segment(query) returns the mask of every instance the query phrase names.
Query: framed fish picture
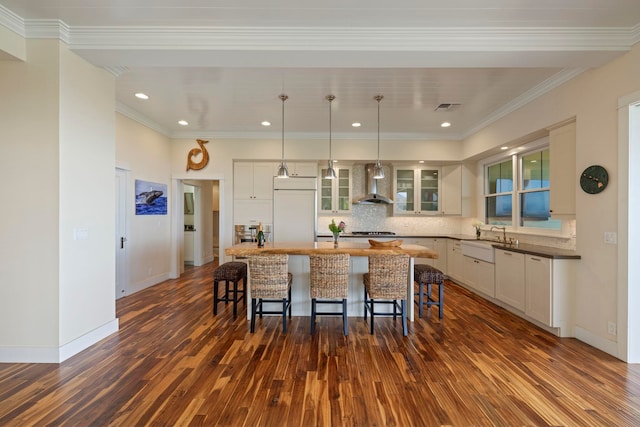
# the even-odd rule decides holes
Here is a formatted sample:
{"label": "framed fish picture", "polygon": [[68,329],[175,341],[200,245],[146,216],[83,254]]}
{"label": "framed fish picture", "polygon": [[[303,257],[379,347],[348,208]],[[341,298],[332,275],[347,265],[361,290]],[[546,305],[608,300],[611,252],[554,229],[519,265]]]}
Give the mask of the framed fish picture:
{"label": "framed fish picture", "polygon": [[135,197],[136,215],[167,215],[167,185],[165,184],[156,183],[135,179]]}

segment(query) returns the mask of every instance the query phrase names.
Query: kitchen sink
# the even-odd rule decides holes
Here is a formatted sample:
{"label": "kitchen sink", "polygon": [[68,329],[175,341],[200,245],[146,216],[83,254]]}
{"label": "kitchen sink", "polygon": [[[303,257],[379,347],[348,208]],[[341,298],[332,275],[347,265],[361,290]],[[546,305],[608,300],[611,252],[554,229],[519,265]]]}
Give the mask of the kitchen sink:
{"label": "kitchen sink", "polygon": [[490,263],[494,263],[494,250],[493,246],[494,242],[489,241],[475,240],[464,240],[460,242],[463,255],[481,260]]}

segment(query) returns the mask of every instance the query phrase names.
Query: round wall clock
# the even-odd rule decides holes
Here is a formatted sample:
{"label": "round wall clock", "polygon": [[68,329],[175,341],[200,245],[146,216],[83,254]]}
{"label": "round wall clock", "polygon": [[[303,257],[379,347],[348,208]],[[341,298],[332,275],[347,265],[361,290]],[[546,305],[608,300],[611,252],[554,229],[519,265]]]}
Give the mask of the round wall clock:
{"label": "round wall clock", "polygon": [[604,190],[608,183],[608,173],[605,168],[599,165],[593,165],[586,168],[582,173],[580,177],[580,183],[582,190],[589,194],[596,194]]}

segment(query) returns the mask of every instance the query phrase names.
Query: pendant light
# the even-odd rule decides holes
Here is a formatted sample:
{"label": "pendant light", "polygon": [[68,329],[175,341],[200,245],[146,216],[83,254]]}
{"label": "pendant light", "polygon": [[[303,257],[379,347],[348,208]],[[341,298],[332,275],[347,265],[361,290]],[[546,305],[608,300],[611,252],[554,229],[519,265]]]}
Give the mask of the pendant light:
{"label": "pendant light", "polygon": [[282,101],[282,157],[280,167],[279,166],[277,177],[280,178],[288,178],[289,176],[288,171],[286,165],[284,151],[284,106],[285,102],[288,98],[287,94],[282,94],[278,96]]}
{"label": "pendant light", "polygon": [[384,170],[380,162],[380,101],[383,99],[383,95],[377,95],[373,98],[378,102],[378,118],[377,141],[377,160],[374,167],[373,172],[373,179],[382,179],[385,177]]}
{"label": "pendant light", "polygon": [[332,128],[331,104],[335,97],[334,95],[329,95],[325,97],[329,102],[329,155],[328,166],[323,176],[323,179],[336,179],[336,175],[335,171],[333,167],[332,152],[332,136],[331,132]]}

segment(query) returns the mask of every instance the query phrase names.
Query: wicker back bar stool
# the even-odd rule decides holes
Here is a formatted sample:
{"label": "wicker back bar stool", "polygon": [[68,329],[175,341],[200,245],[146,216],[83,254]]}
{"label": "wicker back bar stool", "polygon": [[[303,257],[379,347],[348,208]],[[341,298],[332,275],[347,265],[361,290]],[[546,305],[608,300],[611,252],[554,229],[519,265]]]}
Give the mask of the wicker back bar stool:
{"label": "wicker back bar stool", "polygon": [[[423,308],[425,304],[429,308],[433,305],[438,306],[439,310],[439,318],[442,319],[444,314],[444,291],[446,276],[438,269],[426,264],[414,264],[414,281],[418,283],[418,292],[414,294],[418,297],[418,301],[414,301],[419,307],[419,317],[423,318]],[[436,300],[432,295],[432,285],[438,286],[438,299]],[[424,291],[425,284],[427,288],[426,294]]]}
{"label": "wicker back bar stool", "polygon": [[[313,336],[315,330],[316,316],[323,315],[337,315],[341,314],[343,319],[343,334],[348,336],[347,304],[349,275],[349,262],[350,258],[349,254],[313,254],[309,256],[310,260],[310,293],[312,305],[311,314],[311,325],[310,332]],[[342,311],[322,312],[317,312],[317,304],[342,304]]]}
{"label": "wicker back bar stool", "polygon": [[[287,332],[287,311],[290,318],[291,316],[291,294],[292,274],[288,272],[288,255],[257,255],[249,257],[250,278],[249,285],[251,297],[251,322],[250,331],[252,334],[255,330],[255,326],[256,314],[262,318],[264,314],[282,314],[283,333]],[[264,310],[264,303],[278,303],[282,304],[280,310]]]}
{"label": "wicker back bar stool", "polygon": [[[366,321],[368,312],[371,316],[370,325],[370,334],[374,333],[374,316],[392,316],[396,319],[398,308],[402,317],[403,335],[407,336],[408,332],[407,325],[407,310],[406,306],[410,259],[407,254],[382,254],[369,256],[369,272],[363,275],[365,307],[364,316]],[[393,308],[393,313],[375,311],[375,304],[391,304]]]}

